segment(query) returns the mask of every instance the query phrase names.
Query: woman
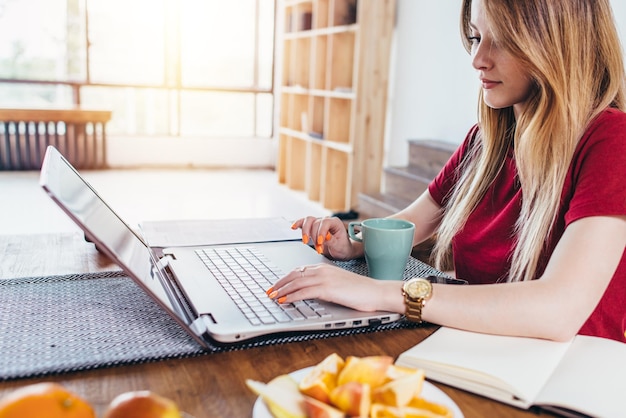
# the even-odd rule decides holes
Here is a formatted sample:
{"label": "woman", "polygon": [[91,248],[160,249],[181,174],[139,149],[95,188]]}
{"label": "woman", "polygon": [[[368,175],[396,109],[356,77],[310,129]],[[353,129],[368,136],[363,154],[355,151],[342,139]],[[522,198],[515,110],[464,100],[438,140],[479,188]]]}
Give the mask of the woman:
{"label": "woman", "polygon": [[[626,342],[626,255],[626,105],[626,80],[622,51],[608,0],[526,0],[464,0],[462,8],[462,34],[481,83],[478,123],[423,195],[395,216],[415,222],[415,245],[437,232],[438,241],[433,253],[436,267],[451,254],[456,276],[478,285],[460,286],[432,285],[432,295],[420,311],[424,321],[484,333],[568,340],[578,333],[600,336]],[[318,265],[295,271],[280,279],[267,294],[282,303],[317,297],[361,310],[406,311],[401,281],[376,281],[332,266]],[[318,250],[331,258],[345,260],[363,256],[362,245],[349,239],[340,219],[307,217],[294,222],[294,228],[302,228],[303,240],[315,239]]]}

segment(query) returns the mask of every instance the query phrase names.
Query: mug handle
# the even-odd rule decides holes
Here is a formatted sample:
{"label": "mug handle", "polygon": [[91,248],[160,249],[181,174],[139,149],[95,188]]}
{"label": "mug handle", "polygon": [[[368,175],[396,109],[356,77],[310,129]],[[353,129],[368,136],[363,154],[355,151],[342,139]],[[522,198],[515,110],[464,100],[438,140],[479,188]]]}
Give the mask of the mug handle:
{"label": "mug handle", "polygon": [[358,242],[363,242],[362,238],[358,236],[357,237],[357,232],[355,232],[355,227],[361,227],[361,222],[356,221],[358,222],[350,222],[348,226],[348,233],[350,237],[350,238]]}

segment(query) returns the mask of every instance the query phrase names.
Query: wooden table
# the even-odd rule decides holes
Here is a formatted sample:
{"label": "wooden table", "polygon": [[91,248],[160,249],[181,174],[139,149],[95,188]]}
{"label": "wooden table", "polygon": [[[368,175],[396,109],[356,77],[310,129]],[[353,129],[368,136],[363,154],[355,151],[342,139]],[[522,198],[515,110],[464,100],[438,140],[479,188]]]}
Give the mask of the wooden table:
{"label": "wooden table", "polygon": [[[399,330],[341,337],[214,354],[194,358],[180,359],[67,374],[45,378],[0,382],[0,397],[20,386],[41,381],[56,381],[88,400],[101,418],[109,401],[118,394],[127,391],[148,389],[174,400],[181,409],[197,418],[226,417],[250,417],[256,397],[245,385],[245,379],[249,378],[266,382],[278,375],[314,365],[334,351],[345,358],[350,355],[361,356],[384,354],[395,357],[433,332],[435,327]],[[0,235],[0,278],[30,277],[60,274],[93,272],[117,269],[108,259],[97,252],[92,244],[85,242],[80,233],[55,235]],[[436,384],[456,402],[466,417],[531,417],[539,414],[521,410],[442,385]]]}

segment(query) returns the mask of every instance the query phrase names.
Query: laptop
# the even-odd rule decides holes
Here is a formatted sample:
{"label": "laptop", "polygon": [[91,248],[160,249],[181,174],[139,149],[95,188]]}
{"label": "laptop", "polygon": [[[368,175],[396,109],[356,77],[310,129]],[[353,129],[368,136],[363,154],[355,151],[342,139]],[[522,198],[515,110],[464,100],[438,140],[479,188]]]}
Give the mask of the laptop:
{"label": "laptop", "polygon": [[[290,304],[279,304],[265,295],[265,291],[279,278],[293,269],[306,265],[332,262],[301,241],[258,242],[242,244],[221,244],[202,246],[186,246],[152,249],[139,232],[130,227],[99,195],[92,187],[55,147],[48,145],[40,174],[40,186],[84,232],[86,238],[95,244],[96,248],[108,256],[201,345],[208,348],[217,343],[229,344],[278,333],[286,333],[344,329],[384,324],[400,319],[402,315],[386,312],[362,312],[324,301],[311,300]],[[236,263],[233,271],[229,267],[230,262]]]}

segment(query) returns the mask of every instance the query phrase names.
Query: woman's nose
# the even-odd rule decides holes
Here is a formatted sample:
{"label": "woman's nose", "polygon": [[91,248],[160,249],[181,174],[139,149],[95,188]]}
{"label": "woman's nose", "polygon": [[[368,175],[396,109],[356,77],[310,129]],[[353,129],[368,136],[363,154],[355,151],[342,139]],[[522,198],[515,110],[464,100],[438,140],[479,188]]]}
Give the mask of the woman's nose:
{"label": "woman's nose", "polygon": [[473,48],[472,53],[472,66],[478,70],[482,69],[489,68],[493,63],[491,55],[491,50],[485,42],[481,42]]}

